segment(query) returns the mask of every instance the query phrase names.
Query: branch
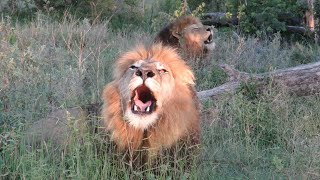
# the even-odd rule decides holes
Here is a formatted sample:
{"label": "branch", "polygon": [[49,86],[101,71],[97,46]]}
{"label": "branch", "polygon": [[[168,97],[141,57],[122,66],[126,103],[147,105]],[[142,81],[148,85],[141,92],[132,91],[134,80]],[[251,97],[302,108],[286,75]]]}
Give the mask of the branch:
{"label": "branch", "polygon": [[235,92],[239,86],[241,82],[246,82],[250,81],[257,82],[261,87],[271,81],[273,83],[287,87],[290,92],[297,95],[302,96],[320,93],[320,62],[310,63],[311,64],[302,65],[290,68],[277,70],[268,73],[252,74],[241,72],[236,70],[230,66],[225,64],[220,66],[226,73],[229,77],[229,81],[222,85],[209,90],[201,91],[197,93],[200,100],[203,100],[211,97],[213,98],[218,97],[224,94],[231,94]]}
{"label": "branch", "polygon": [[[201,18],[204,25],[212,25],[217,27],[226,26],[231,26],[238,25],[239,21],[239,20],[236,15],[231,15],[231,16],[226,13],[222,12],[210,12],[212,13],[207,13],[203,14]],[[312,35],[313,33],[314,25],[309,25],[310,28],[303,27],[303,20],[301,19],[293,18],[283,13],[279,18],[281,21],[286,22],[287,26],[286,27],[287,32],[292,33],[297,33],[305,35]],[[313,19],[312,22],[314,22]]]}

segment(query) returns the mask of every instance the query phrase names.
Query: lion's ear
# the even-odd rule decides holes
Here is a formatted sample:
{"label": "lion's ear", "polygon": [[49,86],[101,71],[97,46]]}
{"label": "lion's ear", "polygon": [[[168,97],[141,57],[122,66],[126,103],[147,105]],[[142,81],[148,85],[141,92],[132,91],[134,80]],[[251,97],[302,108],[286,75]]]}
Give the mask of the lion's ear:
{"label": "lion's ear", "polygon": [[176,31],[172,31],[172,35],[178,39],[182,38],[181,37],[181,33]]}
{"label": "lion's ear", "polygon": [[188,84],[193,85],[195,84],[195,78],[193,72],[191,70],[188,70],[184,71],[184,76],[183,74],[184,82]]}
{"label": "lion's ear", "polygon": [[193,73],[190,69],[186,68],[184,68],[180,71],[177,72],[180,72],[178,76],[180,76],[177,78],[181,79],[179,80],[185,84],[194,85],[195,83],[195,78]]}

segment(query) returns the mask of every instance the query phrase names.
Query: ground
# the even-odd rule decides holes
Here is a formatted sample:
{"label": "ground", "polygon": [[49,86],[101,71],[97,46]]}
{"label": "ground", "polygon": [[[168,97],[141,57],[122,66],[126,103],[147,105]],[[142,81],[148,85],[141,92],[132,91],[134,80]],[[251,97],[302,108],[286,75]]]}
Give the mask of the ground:
{"label": "ground", "polygon": [[[141,30],[128,33],[128,31],[116,32],[110,31],[105,23],[97,24],[93,26],[85,22],[51,22],[39,17],[35,22],[24,25],[11,24],[4,19],[0,23],[0,76],[1,80],[0,91],[0,133],[0,177],[15,179],[40,179],[53,178],[99,179],[103,177],[109,179],[137,178],[146,176],[150,179],[168,178],[213,179],[316,179],[320,178],[320,145],[319,141],[320,127],[320,97],[316,95],[308,97],[296,97],[288,94],[285,89],[270,87],[260,94],[255,95],[254,89],[241,88],[234,96],[227,96],[217,100],[209,100],[202,102],[202,160],[188,172],[165,165],[160,166],[160,174],[158,178],[151,172],[140,172],[130,173],[114,161],[110,152],[104,153],[98,150],[107,144],[101,144],[100,136],[88,132],[79,143],[77,129],[73,130],[74,138],[65,151],[57,154],[49,143],[31,148],[25,147],[23,140],[25,130],[33,122],[46,116],[52,109],[69,107],[98,102],[104,85],[110,81],[114,61],[119,54],[137,43],[151,41],[155,35]],[[319,60],[320,48],[309,43],[299,42],[286,43],[276,34],[270,41],[251,37],[234,39],[231,32],[220,31],[215,38],[216,46],[211,62],[212,66],[197,67],[194,71],[197,77],[197,90],[205,90],[219,85],[226,81],[226,76],[218,67],[218,63],[227,63],[242,71],[251,72],[264,72]]]}

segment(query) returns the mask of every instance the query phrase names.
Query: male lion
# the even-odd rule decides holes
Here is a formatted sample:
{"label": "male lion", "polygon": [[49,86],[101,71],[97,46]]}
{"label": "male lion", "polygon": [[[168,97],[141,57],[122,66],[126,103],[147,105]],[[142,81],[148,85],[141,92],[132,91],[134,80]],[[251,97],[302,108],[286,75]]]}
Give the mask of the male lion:
{"label": "male lion", "polygon": [[[194,86],[194,76],[191,70],[173,48],[159,44],[155,44],[150,47],[141,46],[125,53],[116,61],[114,75],[114,80],[105,86],[102,95],[103,104],[100,112],[96,112],[101,108],[101,104],[96,104],[73,108],[59,109],[50,113],[47,117],[36,122],[26,131],[26,143],[31,146],[36,145],[44,141],[50,141],[57,150],[66,149],[71,141],[76,141],[82,144],[82,134],[87,131],[91,123],[93,126],[92,132],[107,135],[115,146],[118,152],[126,158],[126,162],[130,164],[132,168],[138,169],[161,163],[163,159],[165,163],[176,162],[181,162],[176,158],[183,159],[192,158],[188,155],[195,155],[200,141],[199,104]],[[106,146],[107,153],[113,146]],[[102,115],[102,122],[96,122],[96,117],[99,121]],[[102,133],[99,129],[104,129]],[[71,135],[76,135],[76,139]]]}
{"label": "male lion", "polygon": [[183,146],[191,150],[190,146],[197,147],[199,140],[200,127],[199,122],[199,106],[194,87],[194,76],[191,70],[176,52],[173,48],[165,46],[161,44],[155,44],[148,48],[141,46],[131,51],[125,53],[117,60],[114,75],[114,80],[105,87],[102,96],[103,102],[102,113],[105,128],[111,135],[111,139],[115,144],[118,151],[126,153],[129,162],[135,165],[142,165],[146,164],[151,165],[155,163],[156,158],[175,148],[178,149]]}
{"label": "male lion", "polygon": [[213,26],[207,26],[203,25],[199,19],[195,17],[189,16],[182,16],[169,24],[160,31],[157,35],[155,39],[156,42],[161,42],[165,45],[171,46],[177,48],[189,57],[203,57],[207,55],[214,49],[215,45],[213,41]]}

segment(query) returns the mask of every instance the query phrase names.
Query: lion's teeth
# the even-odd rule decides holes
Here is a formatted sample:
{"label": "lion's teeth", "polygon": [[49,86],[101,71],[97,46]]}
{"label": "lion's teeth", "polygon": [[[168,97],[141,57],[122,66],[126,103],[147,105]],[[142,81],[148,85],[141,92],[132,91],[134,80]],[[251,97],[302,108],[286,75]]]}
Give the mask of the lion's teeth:
{"label": "lion's teeth", "polygon": [[136,105],[132,106],[134,107],[134,111],[138,111],[138,107]]}
{"label": "lion's teeth", "polygon": [[146,108],[146,112],[149,112],[150,110],[150,106],[149,106]]}

